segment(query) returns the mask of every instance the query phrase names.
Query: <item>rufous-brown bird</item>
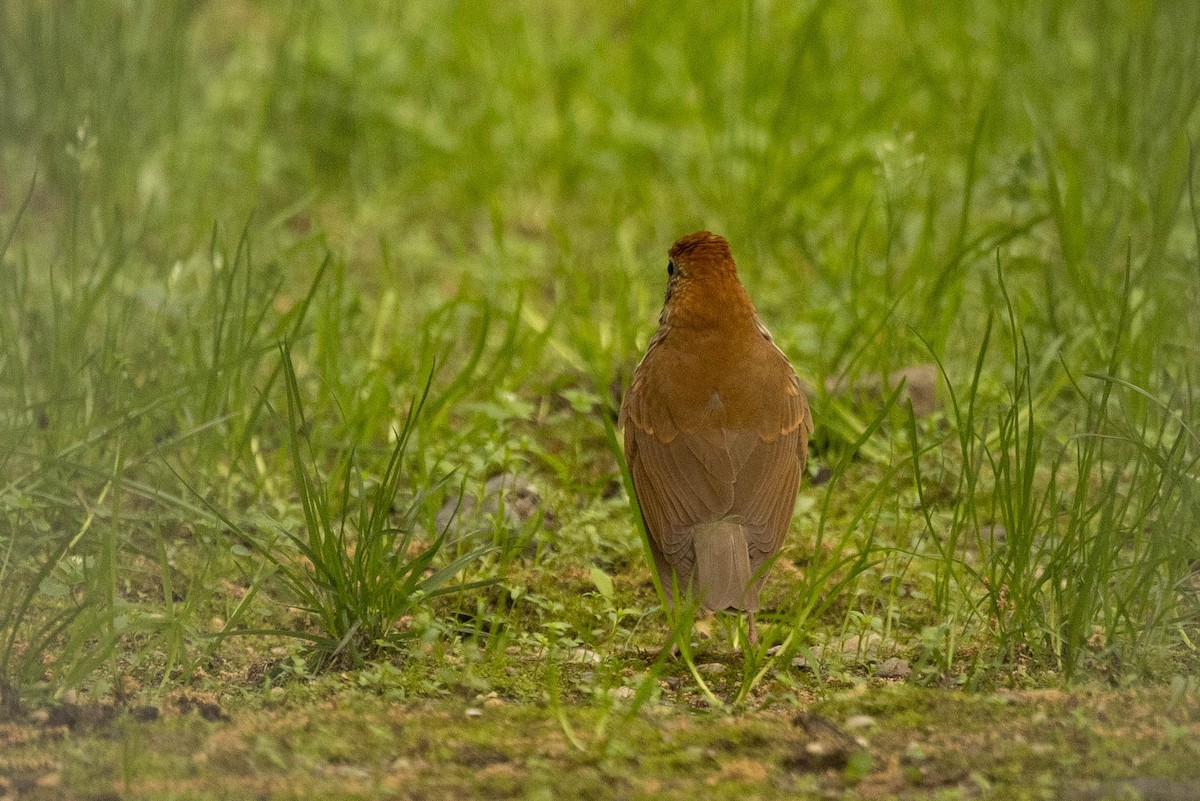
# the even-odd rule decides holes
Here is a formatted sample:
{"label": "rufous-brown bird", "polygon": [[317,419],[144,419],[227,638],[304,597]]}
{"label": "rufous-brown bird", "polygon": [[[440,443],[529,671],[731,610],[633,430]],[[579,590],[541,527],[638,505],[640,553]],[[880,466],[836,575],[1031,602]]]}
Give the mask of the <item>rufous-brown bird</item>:
{"label": "rufous-brown bird", "polygon": [[745,610],[750,644],[757,642],[754,618],[768,562],[781,548],[792,519],[801,475],[805,468],[812,417],[796,373],[763,324],[739,278],[727,240],[703,230],[679,239],[669,251],[667,291],[657,330],[635,372],[620,413],[626,455],[658,574],[669,599],[691,591],[708,610]]}

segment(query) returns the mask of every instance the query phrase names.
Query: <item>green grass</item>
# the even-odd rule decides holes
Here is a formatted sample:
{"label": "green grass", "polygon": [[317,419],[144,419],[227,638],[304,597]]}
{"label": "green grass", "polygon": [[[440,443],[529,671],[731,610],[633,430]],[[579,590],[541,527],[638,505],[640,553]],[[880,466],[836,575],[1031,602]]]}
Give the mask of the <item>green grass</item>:
{"label": "green grass", "polygon": [[[416,431],[428,397],[431,373],[420,396],[412,401],[381,474],[368,485],[354,448],[334,466],[334,477],[340,476],[341,490],[321,477],[312,449],[303,402],[287,342],[280,347],[287,398],[286,426],[294,479],[303,513],[302,532],[285,528],[267,535],[246,529],[215,505],[209,504],[211,514],[242,542],[241,553],[259,553],[292,601],[289,605],[310,615],[318,633],[313,634],[304,629],[242,630],[230,619],[215,637],[217,643],[226,636],[257,634],[290,636],[311,642],[318,669],[339,663],[361,667],[364,660],[400,650],[413,633],[399,626],[429,599],[488,585],[487,580],[455,585],[448,582],[494,548],[466,546],[463,553],[435,570],[432,565],[444,547],[447,530],[435,534],[428,543],[419,542],[416,514],[431,493],[439,491],[450,475],[417,492],[411,499],[398,499],[409,444]],[[256,582],[238,609],[246,609],[260,585]]]}
{"label": "green grass", "polygon": [[[912,664],[907,700],[920,715],[922,686],[970,690],[1193,687],[1200,660],[1200,166],[1200,5],[1092,0],[940,4],[895,0],[866,13],[851,3],[630,4],[586,11],[558,3],[141,3],[0,3],[0,715],[18,721],[61,702],[168,705],[182,693],[212,694],[225,709],[322,705],[348,692],[317,677],[336,664],[349,682],[408,708],[498,695],[587,753],[638,746],[620,733],[659,706],[687,718],[698,705],[757,719],[862,685],[893,655]],[[663,255],[676,237],[704,227],[727,235],[761,315],[814,393],[813,459],[788,544],[767,584],[761,649],[734,656],[735,620],[669,622],[646,567],[609,423],[654,325],[664,286]],[[912,364],[936,363],[941,407],[931,415],[910,413],[905,390],[872,379]],[[515,495],[473,502],[501,474],[532,483],[541,499],[532,514]],[[682,664],[654,656],[681,633]],[[1125,755],[1094,777],[1132,774]],[[437,539],[455,506],[457,536]],[[1185,759],[1162,771],[1189,775]]]}

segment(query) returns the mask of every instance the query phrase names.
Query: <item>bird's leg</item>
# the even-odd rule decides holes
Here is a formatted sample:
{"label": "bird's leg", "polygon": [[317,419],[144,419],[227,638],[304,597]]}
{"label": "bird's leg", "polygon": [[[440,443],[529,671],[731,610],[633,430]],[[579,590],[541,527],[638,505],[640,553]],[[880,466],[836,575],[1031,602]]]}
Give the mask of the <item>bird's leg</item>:
{"label": "bird's leg", "polygon": [[755,622],[755,615],[753,611],[747,612],[748,628],[748,644],[751,648],[757,645],[757,634]]}

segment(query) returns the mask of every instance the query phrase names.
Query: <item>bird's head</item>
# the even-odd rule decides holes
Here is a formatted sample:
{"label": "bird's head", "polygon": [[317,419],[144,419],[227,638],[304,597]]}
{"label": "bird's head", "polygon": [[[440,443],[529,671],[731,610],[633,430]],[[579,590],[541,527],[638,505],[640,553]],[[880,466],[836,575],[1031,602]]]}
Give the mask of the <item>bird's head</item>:
{"label": "bird's head", "polygon": [[739,279],[729,244],[723,237],[706,231],[700,231],[681,238],[670,248],[667,268],[668,284],[661,323],[676,326],[712,327],[743,318],[753,319],[755,311]]}

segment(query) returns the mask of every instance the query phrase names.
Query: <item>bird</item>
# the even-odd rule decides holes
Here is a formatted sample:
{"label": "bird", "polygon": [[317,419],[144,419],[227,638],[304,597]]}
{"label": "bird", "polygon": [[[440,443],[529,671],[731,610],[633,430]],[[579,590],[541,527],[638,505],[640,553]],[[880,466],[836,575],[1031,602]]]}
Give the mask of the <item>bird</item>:
{"label": "bird", "polygon": [[747,613],[747,642],[757,644],[755,617],[765,576],[790,527],[814,422],[797,373],[765,327],[739,277],[728,241],[720,235],[701,231],[680,238],[668,251],[667,288],[659,324],[623,398],[618,421],[623,428],[624,451],[657,573],[669,603],[690,593],[711,611],[738,610]]}

